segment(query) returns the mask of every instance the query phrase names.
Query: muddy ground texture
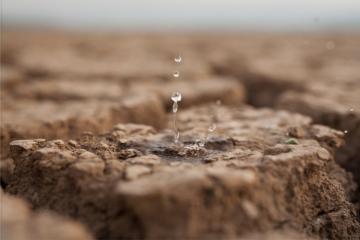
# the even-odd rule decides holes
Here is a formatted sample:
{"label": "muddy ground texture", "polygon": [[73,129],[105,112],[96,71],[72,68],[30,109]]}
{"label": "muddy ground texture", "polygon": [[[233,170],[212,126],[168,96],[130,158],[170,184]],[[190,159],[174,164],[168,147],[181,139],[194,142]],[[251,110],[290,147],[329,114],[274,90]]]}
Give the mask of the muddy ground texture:
{"label": "muddy ground texture", "polygon": [[[360,239],[359,185],[360,181],[360,36],[332,34],[312,35],[257,34],[191,35],[73,34],[61,32],[21,32],[9,31],[2,35],[1,52],[1,225],[5,239],[315,239]],[[170,96],[173,91],[182,92],[177,125],[180,130],[180,144],[173,144],[172,117]],[[174,63],[173,58],[180,53],[183,60],[181,64]],[[175,79],[171,73],[180,70],[181,78]],[[216,128],[212,133],[207,129],[215,124]]]}

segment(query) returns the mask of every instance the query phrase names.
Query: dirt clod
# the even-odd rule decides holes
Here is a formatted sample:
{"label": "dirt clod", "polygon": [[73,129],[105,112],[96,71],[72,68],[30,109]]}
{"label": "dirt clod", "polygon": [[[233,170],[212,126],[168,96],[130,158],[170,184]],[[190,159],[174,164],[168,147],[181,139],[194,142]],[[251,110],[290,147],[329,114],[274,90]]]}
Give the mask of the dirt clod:
{"label": "dirt clod", "polygon": [[[253,109],[249,107],[235,108],[218,107],[215,111],[223,117],[217,122],[217,132],[201,150],[201,154],[180,154],[187,146],[177,146],[168,140],[171,133],[155,130],[143,125],[125,124],[117,125],[111,132],[101,135],[83,135],[76,145],[68,143],[64,146],[48,141],[31,149],[27,155],[20,155],[14,150],[15,170],[13,180],[7,188],[9,192],[26,198],[36,207],[47,207],[66,214],[87,224],[99,238],[166,238],[179,239],[212,236],[243,236],[250,233],[271,231],[280,228],[287,231],[304,232],[311,236],[331,237],[346,236],[351,237],[358,236],[360,226],[356,219],[355,208],[348,200],[348,193],[343,184],[353,184],[351,179],[334,163],[332,154],[338,146],[330,143],[342,141],[340,136],[330,129],[322,128],[321,136],[314,134],[319,127],[311,124],[308,118],[287,113]],[[183,138],[194,143],[202,129],[211,120],[206,118],[214,108],[205,106],[182,111],[179,115],[179,125]],[[304,131],[303,136],[296,145],[286,143],[288,127],[301,127]],[[220,141],[231,142],[237,138],[239,142],[224,150]],[[263,128],[261,122],[268,122],[267,128]],[[191,122],[187,121],[188,116],[194,116]],[[338,178],[332,177],[335,171]],[[127,139],[125,144],[119,141]],[[162,218],[153,218],[159,214]],[[157,148],[163,151],[153,151]],[[46,182],[48,188],[43,187]]]}

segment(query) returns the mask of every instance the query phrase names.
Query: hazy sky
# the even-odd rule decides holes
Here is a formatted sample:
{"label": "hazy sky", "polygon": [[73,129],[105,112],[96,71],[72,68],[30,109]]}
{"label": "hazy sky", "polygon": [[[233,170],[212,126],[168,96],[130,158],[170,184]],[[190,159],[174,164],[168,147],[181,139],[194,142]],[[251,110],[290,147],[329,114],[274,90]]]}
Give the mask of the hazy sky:
{"label": "hazy sky", "polygon": [[137,0],[31,0],[1,0],[2,24],[60,27],[79,29],[134,30],[171,30],[184,29],[192,30],[247,29],[270,30],[306,30],[329,29],[360,29],[360,0],[238,0]]}

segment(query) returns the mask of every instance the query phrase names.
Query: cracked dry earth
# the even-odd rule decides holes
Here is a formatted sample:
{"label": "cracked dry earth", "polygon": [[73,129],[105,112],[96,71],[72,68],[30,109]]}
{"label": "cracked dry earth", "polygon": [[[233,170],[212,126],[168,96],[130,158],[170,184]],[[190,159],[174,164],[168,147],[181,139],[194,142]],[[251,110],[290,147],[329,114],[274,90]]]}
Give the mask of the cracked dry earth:
{"label": "cracked dry earth", "polygon": [[[72,34],[60,32],[9,32],[4,33],[1,49],[1,224],[3,239],[305,239],[360,239],[359,187],[360,177],[360,105],[360,51],[358,35],[285,35],[281,34],[213,35],[186,35],[169,37],[165,35]],[[172,115],[168,113],[171,106],[170,96],[173,91],[180,91],[183,97],[178,114],[181,144],[173,145]],[[207,130],[215,122],[217,127],[209,136],[204,147],[198,146],[198,141],[206,138]],[[172,59],[180,51],[183,63],[176,66]],[[171,79],[171,72],[180,69],[181,79]],[[221,99],[222,105],[214,104]]]}

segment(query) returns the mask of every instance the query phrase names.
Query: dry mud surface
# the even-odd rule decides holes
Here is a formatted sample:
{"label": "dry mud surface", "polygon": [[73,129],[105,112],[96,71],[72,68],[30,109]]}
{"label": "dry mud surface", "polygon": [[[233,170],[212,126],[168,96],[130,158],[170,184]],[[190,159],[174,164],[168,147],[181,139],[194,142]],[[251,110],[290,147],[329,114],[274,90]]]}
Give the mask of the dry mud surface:
{"label": "dry mud surface", "polygon": [[[10,31],[3,34],[1,46],[1,171],[2,202],[1,227],[6,230],[5,239],[77,239],[355,239],[360,238],[359,188],[360,176],[360,35],[285,35],[281,34],[205,35],[189,35],[73,34],[61,32],[18,32]],[[180,144],[173,144],[172,120],[170,94],[179,90],[183,97],[179,108],[177,125],[180,131]],[[180,52],[183,62],[176,65],[172,59]],[[175,80],[171,73],[180,69],[181,77]],[[212,133],[206,130],[214,124],[218,127]]]}
{"label": "dry mud surface", "polygon": [[30,206],[22,200],[1,192],[2,216],[1,227],[2,231],[0,235],[1,239],[14,240],[23,240],[32,239],[47,240],[51,239],[56,240],[76,240],[80,239],[87,240],[92,240],[93,238],[81,224],[66,219],[48,211],[33,212],[30,208]]}

